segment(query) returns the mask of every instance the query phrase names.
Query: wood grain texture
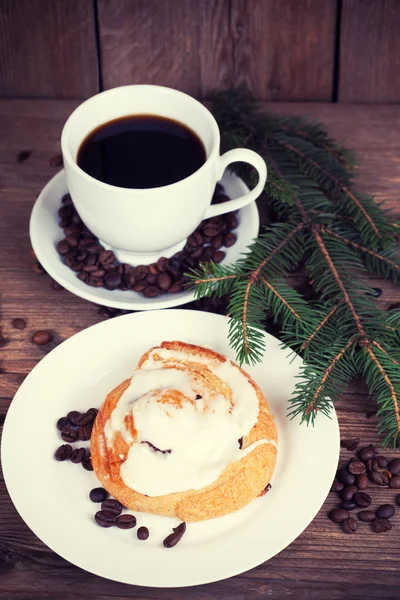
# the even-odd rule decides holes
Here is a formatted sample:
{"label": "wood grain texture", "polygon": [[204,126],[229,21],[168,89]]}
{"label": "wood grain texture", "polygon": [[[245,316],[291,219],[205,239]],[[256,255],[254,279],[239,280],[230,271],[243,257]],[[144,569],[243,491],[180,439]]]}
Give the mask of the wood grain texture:
{"label": "wood grain texture", "polygon": [[238,84],[245,84],[251,91],[255,98],[266,100],[303,100],[328,101],[332,100],[336,14],[336,0],[286,0],[280,3],[273,0],[231,0],[231,26],[233,42],[233,83]]}
{"label": "wood grain texture", "polygon": [[163,85],[178,89],[201,98],[206,97],[211,90],[226,87],[230,84],[230,76],[232,69],[232,57],[229,36],[229,9],[227,0],[170,0],[166,2],[155,0],[98,0],[103,82],[105,89],[121,85],[143,83]]}
{"label": "wood grain texture", "polygon": [[400,3],[396,0],[343,0],[340,41],[339,98],[339,102],[360,102],[373,103],[384,102],[391,103],[400,101],[400,39],[399,35],[400,19]]}
{"label": "wood grain texture", "polygon": [[[165,589],[141,588],[109,581],[84,572],[53,553],[29,530],[12,505],[0,469],[0,600],[74,600],[77,596],[85,600],[232,600],[260,600],[289,597],[298,600],[398,600],[400,548],[399,540],[400,514],[395,516],[393,529],[388,533],[375,536],[364,523],[354,535],[346,535],[326,518],[326,513],[335,506],[336,499],[331,493],[311,525],[289,546],[270,561],[240,576],[218,583],[187,589]],[[49,158],[59,151],[59,138],[63,123],[77,103],[72,101],[17,101],[1,100],[0,105],[0,166],[2,175],[0,193],[0,328],[8,343],[0,350],[0,425],[3,420],[12,397],[24,377],[47,351],[32,344],[31,335],[37,329],[51,329],[56,343],[101,320],[96,306],[74,296],[66,291],[53,291],[48,275],[37,275],[32,272],[28,230],[29,214],[37,193],[56,170],[49,165]],[[396,133],[400,120],[400,106],[383,107],[312,104],[268,104],[269,109],[286,114],[304,114],[325,122],[332,135],[354,147],[360,155],[358,178],[360,188],[383,199],[399,214],[399,171],[400,141]],[[379,444],[374,418],[366,419],[366,412],[375,406],[362,382],[354,382],[336,404],[343,438],[360,437],[362,445],[371,442]],[[370,282],[384,290],[380,300],[383,307],[399,299],[399,289],[378,278]],[[371,490],[375,506],[393,501],[395,493],[373,486]],[[22,149],[32,149],[32,156],[25,163],[17,163],[14,156]],[[27,326],[23,331],[11,327],[14,317],[26,318]],[[341,460],[345,462],[352,454],[342,449]]]}
{"label": "wood grain texture", "polygon": [[95,44],[95,33],[92,0],[0,0],[0,96],[7,97],[76,98],[89,96],[97,93],[97,62]]}

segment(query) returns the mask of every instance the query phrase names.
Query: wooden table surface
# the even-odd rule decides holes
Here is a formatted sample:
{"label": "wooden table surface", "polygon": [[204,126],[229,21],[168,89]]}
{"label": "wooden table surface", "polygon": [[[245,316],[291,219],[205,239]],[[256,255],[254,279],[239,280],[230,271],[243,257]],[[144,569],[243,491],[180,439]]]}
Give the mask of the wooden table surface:
{"label": "wooden table surface", "polygon": [[[287,548],[268,562],[244,574],[225,581],[187,589],[162,589],[136,587],[110,581],[85,572],[54,554],[32,533],[13,507],[0,472],[0,598],[9,600],[70,599],[78,598],[112,600],[125,598],[155,600],[212,600],[229,599],[242,600],[291,597],[297,600],[399,599],[400,593],[400,514],[395,517],[393,529],[386,534],[374,535],[366,524],[353,535],[345,534],[325,516],[336,501],[331,494],[310,526]],[[97,307],[65,291],[53,291],[49,276],[34,273],[28,232],[29,216],[37,194],[57,169],[49,164],[50,159],[61,151],[59,142],[62,125],[79,101],[15,100],[0,100],[0,328],[8,343],[0,349],[0,430],[12,398],[24,378],[43,356],[45,351],[30,342],[31,334],[38,329],[51,329],[57,341],[66,339],[75,333],[102,320]],[[268,106],[271,110],[291,114],[304,114],[325,122],[332,134],[356,150],[360,159],[358,178],[360,188],[387,202],[387,206],[400,213],[400,106],[364,106],[313,104],[276,104]],[[374,418],[367,419],[366,413],[375,407],[362,382],[354,382],[336,405],[343,438],[361,437],[361,443],[379,443]],[[371,284],[384,290],[378,302],[386,308],[400,299],[399,288],[377,278]],[[393,501],[394,494],[385,489],[373,489],[375,504]],[[28,322],[25,330],[13,329],[11,321],[20,316]],[[15,160],[20,150],[32,150],[30,158],[21,164]],[[341,451],[341,460],[351,455],[345,450]]]}

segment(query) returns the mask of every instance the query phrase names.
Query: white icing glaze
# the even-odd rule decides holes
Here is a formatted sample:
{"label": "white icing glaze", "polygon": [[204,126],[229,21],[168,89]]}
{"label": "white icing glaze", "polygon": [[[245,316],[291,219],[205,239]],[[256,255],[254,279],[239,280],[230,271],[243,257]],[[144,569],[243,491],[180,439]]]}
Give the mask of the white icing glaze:
{"label": "white icing glaze", "polygon": [[[216,481],[224,469],[231,463],[242,458],[261,444],[270,443],[276,447],[274,440],[259,440],[243,450],[239,449],[238,439],[247,435],[257,420],[259,409],[259,402],[255,391],[245,375],[227,359],[223,363],[205,356],[198,356],[156,348],[141,368],[135,371],[129,386],[122,395],[104,428],[107,444],[111,444],[115,432],[119,432],[129,445],[133,442],[132,436],[125,426],[124,419],[127,414],[132,413],[138,437],[137,443],[132,444],[120,470],[122,479],[127,486],[149,496],[159,496],[192,489],[200,489]],[[188,362],[196,362],[207,366],[210,371],[228,385],[232,392],[232,402],[219,393],[210,395],[191,373],[176,368],[176,359]],[[168,390],[177,390],[181,401],[177,403],[168,403]],[[200,387],[203,398],[195,400]],[[156,361],[152,358],[155,353],[163,360]],[[140,442],[150,442],[158,451],[147,443]],[[167,365],[173,368],[163,368]]]}

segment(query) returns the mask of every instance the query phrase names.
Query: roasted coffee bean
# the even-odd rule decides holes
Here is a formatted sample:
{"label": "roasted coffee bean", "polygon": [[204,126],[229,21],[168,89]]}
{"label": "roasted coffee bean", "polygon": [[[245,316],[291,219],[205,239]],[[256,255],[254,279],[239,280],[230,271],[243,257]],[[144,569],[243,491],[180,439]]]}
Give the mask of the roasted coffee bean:
{"label": "roasted coffee bean", "polygon": [[355,493],[353,499],[356,503],[358,507],[363,508],[364,508],[368,507],[371,503],[371,498],[368,493],[363,492],[359,492]]}
{"label": "roasted coffee bean", "polygon": [[83,281],[81,282],[86,282],[88,280],[89,276],[86,272],[82,271],[77,275],[77,276],[79,280]]}
{"label": "roasted coffee bean", "polygon": [[169,289],[173,283],[173,280],[171,275],[167,272],[163,272],[158,275],[157,280],[157,284],[160,289],[164,291],[170,290]]}
{"label": "roasted coffee bean", "polygon": [[142,292],[144,296],[150,298],[158,296],[160,294],[160,290],[158,287],[154,286],[148,286]]}
{"label": "roasted coffee bean", "polygon": [[103,265],[110,264],[114,262],[115,261],[115,257],[114,253],[110,250],[106,250],[102,252],[101,252],[98,258],[100,264]]}
{"label": "roasted coffee bean", "polygon": [[102,252],[104,250],[100,245],[96,243],[92,243],[91,245],[86,248],[86,252],[90,255],[95,255]]}
{"label": "roasted coffee bean", "polygon": [[140,293],[141,292],[146,288],[146,282],[142,281],[138,281],[133,287],[132,289],[136,292]]}
{"label": "roasted coffee bean", "polygon": [[94,276],[89,276],[89,277],[86,282],[89,286],[93,287],[98,288],[103,286],[103,280],[98,278],[92,277]]}
{"label": "roasted coffee bean", "polygon": [[211,244],[214,249],[217,250],[221,248],[223,244],[223,236],[221,235],[219,235],[213,238],[212,239]]}
{"label": "roasted coffee bean", "polygon": [[111,512],[116,516],[120,515],[122,511],[123,507],[121,503],[114,499],[107,499],[102,502],[101,508],[104,510],[110,511]]}
{"label": "roasted coffee bean", "polygon": [[154,275],[158,275],[159,273],[157,266],[155,263],[148,265],[149,272]]}
{"label": "roasted coffee bean", "polygon": [[362,510],[364,511],[360,511],[357,516],[358,516],[359,520],[363,521],[364,522],[370,522],[374,521],[376,517],[375,513],[371,510]]}
{"label": "roasted coffee bean", "polygon": [[342,439],[340,443],[341,447],[346,449],[349,451],[355,451],[358,446],[360,442],[360,438],[356,438],[352,439]]}
{"label": "roasted coffee bean", "polygon": [[238,225],[238,219],[235,213],[233,212],[232,212],[225,215],[225,220],[229,229],[236,229]]}
{"label": "roasted coffee bean", "polygon": [[73,451],[73,447],[69,444],[65,444],[63,445],[62,445],[57,449],[55,453],[55,457],[57,461],[64,461],[68,459],[71,455]]}
{"label": "roasted coffee bean", "polygon": [[91,459],[87,457],[82,461],[82,465],[85,470],[89,471],[93,471],[93,467],[92,464]]}
{"label": "roasted coffee bean", "polygon": [[178,526],[174,528],[173,529],[173,533],[166,537],[163,542],[164,547],[168,548],[172,548],[173,547],[180,541],[184,534],[186,530],[186,524],[187,523],[183,522]]}
{"label": "roasted coffee bean", "polygon": [[97,408],[92,408],[94,407],[90,408],[87,412],[87,414],[91,414],[93,416],[93,420],[95,419],[99,411]]}
{"label": "roasted coffee bean", "polygon": [[376,511],[376,516],[379,518],[388,519],[392,517],[395,513],[395,509],[393,505],[389,504],[384,504],[379,507]]}
{"label": "roasted coffee bean", "polygon": [[357,506],[356,502],[353,500],[349,500],[351,501],[343,501],[340,506],[342,509],[350,511],[355,509]]}
{"label": "roasted coffee bean", "polygon": [[178,293],[182,291],[183,286],[183,282],[181,281],[177,281],[172,284],[168,291],[170,293]]}
{"label": "roasted coffee bean", "polygon": [[98,270],[98,266],[94,264],[85,264],[83,267],[83,271],[87,273],[91,276],[93,275],[91,274]]}
{"label": "roasted coffee bean", "polygon": [[367,488],[368,486],[368,478],[366,474],[365,473],[358,475],[356,478],[356,486],[357,486],[359,490],[363,490]]}
{"label": "roasted coffee bean", "polygon": [[103,502],[108,497],[108,493],[104,488],[100,487],[91,490],[89,494],[89,497],[92,502],[97,503]]}
{"label": "roasted coffee bean", "polygon": [[64,218],[60,220],[59,224],[61,228],[65,229],[67,227],[72,224],[72,220],[69,216],[68,218]]}
{"label": "roasted coffee bean", "polygon": [[77,439],[77,432],[71,428],[67,430],[66,427],[61,433],[61,437],[65,442],[72,443],[76,441]]}
{"label": "roasted coffee bean", "polygon": [[75,410],[72,411],[71,411],[67,414],[67,418],[70,420],[73,425],[77,425],[78,424],[78,420],[81,415],[81,413]]}
{"label": "roasted coffee bean", "polygon": [[212,258],[213,262],[218,263],[219,263],[224,259],[226,255],[225,252],[221,251],[222,250],[218,250],[213,253]]}
{"label": "roasted coffee bean", "polygon": [[86,441],[90,440],[92,423],[89,427],[89,425],[83,426],[79,426],[78,431],[78,439],[82,441]]}
{"label": "roasted coffee bean", "polygon": [[[198,246],[191,255],[191,258],[195,260],[199,260],[202,255],[203,251],[203,246]],[[215,239],[217,239],[216,237]]]}
{"label": "roasted coffee bean", "polygon": [[392,489],[400,489],[400,475],[394,475],[390,480],[390,484],[389,484]]}
{"label": "roasted coffee bean", "polygon": [[369,473],[373,471],[373,459],[368,459],[365,463],[367,472]]}
{"label": "roasted coffee bean", "polygon": [[[389,484],[389,478],[384,474],[378,471],[372,471],[370,475],[371,478],[373,482],[379,485],[384,486],[385,486]],[[400,480],[399,483],[400,485]]]}
{"label": "roasted coffee bean", "polygon": [[344,501],[348,501],[353,499],[353,497],[358,491],[358,489],[356,485],[352,484],[352,485],[347,486],[340,492],[340,496]]}
{"label": "roasted coffee bean", "polygon": [[121,283],[121,275],[120,275],[116,272],[110,272],[112,273],[107,273],[107,274],[104,278],[104,284],[107,290],[114,290],[118,288]]}
{"label": "roasted coffee bean", "polygon": [[[194,248],[195,248],[199,245],[201,245],[201,241],[200,244],[197,241],[197,240],[194,233],[187,238],[187,246]],[[194,232],[197,233],[199,232]],[[200,233],[199,235],[201,235]]]}
{"label": "roasted coffee bean", "polygon": [[385,519],[378,519],[371,523],[371,529],[376,533],[380,533],[389,531],[392,527],[392,526],[389,520]]}
{"label": "roasted coffee bean", "polygon": [[62,154],[57,154],[52,157],[51,158],[49,161],[50,166],[55,167],[55,168],[63,166],[63,159]]}
{"label": "roasted coffee bean", "polygon": [[358,454],[360,460],[364,461],[364,462],[375,457],[375,448],[371,443],[370,445],[365,447],[361,448]]}
{"label": "roasted coffee bean", "polygon": [[91,273],[91,277],[99,278],[103,278],[106,272],[105,273],[104,269],[97,269]]}
{"label": "roasted coffee bean", "polygon": [[70,248],[69,244],[66,240],[62,240],[57,244],[56,248],[59,254],[64,255],[70,250]]}
{"label": "roasted coffee bean", "polygon": [[32,266],[32,270],[35,274],[40,275],[44,275],[46,272],[39,262],[35,262]]}
{"label": "roasted coffee bean", "polygon": [[64,289],[59,283],[54,280],[51,283],[51,288],[56,291],[60,291]]}
{"label": "roasted coffee bean", "polygon": [[382,456],[378,456],[375,458],[378,468],[381,468],[386,469],[388,465],[388,461],[386,457]]}
{"label": "roasted coffee bean", "polygon": [[136,280],[140,281],[144,279],[147,275],[149,271],[148,267],[145,265],[139,265],[134,268],[134,272],[133,273]]}
{"label": "roasted coffee bean", "polygon": [[73,249],[78,247],[78,237],[75,235],[70,235],[66,237],[65,241],[69,244],[70,248],[72,248]]}
{"label": "roasted coffee bean", "polygon": [[120,528],[121,529],[130,529],[135,527],[137,522],[135,516],[130,514],[124,514],[119,516],[118,516],[115,521],[116,526]]}
{"label": "roasted coffee bean", "polygon": [[66,427],[70,426],[71,422],[70,421],[67,417],[61,417],[57,422],[57,428],[60,432],[64,427]]}
{"label": "roasted coffee bean", "polygon": [[150,273],[149,273],[146,278],[146,282],[147,284],[152,286],[156,284],[158,276],[154,274]]}
{"label": "roasted coffee bean", "polygon": [[349,463],[348,467],[348,471],[354,475],[358,475],[362,474],[366,472],[366,468],[364,463],[362,461],[358,460],[354,460]]}
{"label": "roasted coffee bean", "polygon": [[71,197],[70,194],[66,194],[62,197],[61,202],[64,205],[73,205],[73,202]]}
{"label": "roasted coffee bean", "polygon": [[29,159],[32,153],[32,151],[30,150],[22,150],[18,152],[16,156],[16,162],[19,163],[25,162],[25,161]]}
{"label": "roasted coffee bean", "polygon": [[80,414],[78,418],[77,416],[77,424],[80,426],[84,426],[88,424],[93,422],[94,418],[92,413],[86,412],[87,413]]}
{"label": "roasted coffee bean", "polygon": [[400,495],[399,493],[396,497],[396,502],[399,507],[400,505]]}
{"label": "roasted coffee bean", "polygon": [[62,205],[58,211],[58,214],[62,219],[65,218],[71,217],[74,211],[74,208],[70,205]]}
{"label": "roasted coffee bean", "polygon": [[26,322],[24,319],[20,318],[14,318],[12,322],[12,326],[16,329],[23,330],[26,326]]}
{"label": "roasted coffee bean", "polygon": [[387,466],[392,475],[399,475],[400,473],[400,458],[395,458],[391,460],[390,461]]}
{"label": "roasted coffee bean", "polygon": [[75,464],[82,462],[86,455],[86,451],[83,447],[78,449],[74,449],[70,457],[71,462]]}
{"label": "roasted coffee bean", "polygon": [[358,524],[355,518],[351,517],[349,518],[344,520],[342,526],[343,526],[343,530],[347,533],[352,533],[356,531],[358,527]]}
{"label": "roasted coffee bean", "polygon": [[328,515],[329,519],[334,522],[337,523],[341,523],[346,519],[350,517],[349,513],[348,511],[341,508],[338,508],[331,510]]}
{"label": "roasted coffee bean", "polygon": [[73,264],[71,268],[76,272],[80,272],[84,265],[82,262],[80,263]]}
{"label": "roasted coffee bean", "polygon": [[215,225],[210,223],[206,223],[202,228],[203,234],[208,237],[211,238],[217,236],[219,233],[218,227]]}
{"label": "roasted coffee bean", "polygon": [[137,529],[137,536],[139,540],[147,540],[149,536],[149,531],[147,527],[143,527],[143,526]]}
{"label": "roasted coffee bean", "polygon": [[[175,278],[173,279],[179,279],[181,274],[180,266],[179,269],[177,266],[173,265],[168,265],[166,270],[169,273]],[[201,250],[202,252],[202,247]]]}
{"label": "roasted coffee bean", "polygon": [[86,253],[86,248],[91,245],[92,245],[93,242],[92,239],[86,238],[82,238],[78,241],[78,245],[79,249],[84,250]]}
{"label": "roasted coffee bean", "polygon": [[40,346],[48,344],[52,339],[52,335],[47,331],[43,330],[39,330],[34,333],[31,339],[33,343]]}
{"label": "roasted coffee bean", "polygon": [[331,492],[336,492],[338,493],[342,491],[344,487],[344,484],[336,479],[335,479],[331,487]]}
{"label": "roasted coffee bean", "polygon": [[228,248],[232,246],[236,243],[237,239],[236,235],[234,233],[230,232],[223,238],[223,245]]}
{"label": "roasted coffee bean", "polygon": [[104,510],[100,510],[95,514],[94,518],[97,524],[103,527],[107,528],[112,526],[115,522],[115,515],[112,513],[108,511]]}
{"label": "roasted coffee bean", "polygon": [[337,473],[336,478],[346,486],[351,485],[355,483],[355,476],[348,471],[347,468],[343,467],[344,468],[339,469]]}

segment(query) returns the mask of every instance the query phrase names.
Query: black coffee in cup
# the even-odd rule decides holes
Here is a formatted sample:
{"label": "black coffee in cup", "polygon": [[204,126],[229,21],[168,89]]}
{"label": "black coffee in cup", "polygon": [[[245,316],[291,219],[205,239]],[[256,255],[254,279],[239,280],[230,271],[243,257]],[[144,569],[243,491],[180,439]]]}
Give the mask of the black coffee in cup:
{"label": "black coffee in cup", "polygon": [[106,122],[89,133],[80,145],[77,156],[77,163],[80,168],[93,178],[113,186],[136,189],[155,188],[173,184],[186,178],[198,170],[206,162],[206,152],[202,142],[195,132],[178,121],[154,115],[132,115]]}

